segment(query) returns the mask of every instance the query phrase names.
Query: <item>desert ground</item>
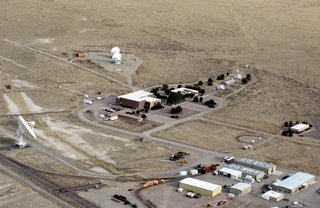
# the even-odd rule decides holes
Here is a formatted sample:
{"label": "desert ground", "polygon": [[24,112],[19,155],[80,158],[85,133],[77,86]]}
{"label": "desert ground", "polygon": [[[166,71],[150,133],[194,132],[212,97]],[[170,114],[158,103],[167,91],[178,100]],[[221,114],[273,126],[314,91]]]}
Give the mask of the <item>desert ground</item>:
{"label": "desert ground", "polygon": [[[70,186],[89,182],[84,179],[60,179],[56,174],[77,176],[81,175],[103,177],[118,175],[130,176],[135,175],[145,176],[154,173],[177,173],[181,165],[168,161],[168,156],[175,152],[184,150],[191,153],[190,166],[204,158],[208,160],[206,153],[181,148],[180,143],[226,154],[251,157],[272,162],[280,166],[306,171],[320,175],[319,158],[319,138],[295,137],[291,139],[279,138],[283,122],[287,120],[309,121],[310,117],[320,117],[320,72],[319,67],[320,43],[319,34],[320,4],[318,0],[286,0],[280,1],[230,0],[226,1],[208,0],[193,1],[189,0],[137,1],[121,0],[117,1],[103,0],[86,1],[54,0],[39,1],[35,0],[1,0],[0,7],[0,147],[11,145],[17,125],[16,115],[24,114],[26,119],[36,121],[35,131],[39,139],[31,141],[31,147],[18,151],[0,151],[6,157],[14,159],[36,170],[48,172],[48,179]],[[220,74],[237,70],[244,74],[250,73],[256,82],[226,99],[222,108],[205,114],[202,119],[185,122],[167,129],[161,129],[152,135],[165,139],[161,142],[154,140],[139,141],[139,135],[158,125],[135,126],[128,122],[120,121],[104,128],[79,121],[77,111],[83,107],[82,96],[86,94],[93,99],[98,96],[113,97],[139,88],[152,87],[156,85],[191,83],[216,77]],[[0,198],[9,192],[14,194],[0,207],[21,207],[22,199],[29,206],[30,201],[24,197],[15,201],[11,199],[16,195],[28,192],[34,207],[57,207],[42,194],[31,192],[29,186],[3,173],[0,177]],[[127,62],[129,73],[116,67],[107,70],[91,61],[74,59],[76,52],[108,54],[113,46],[119,46],[125,57],[136,57],[139,63]],[[244,135],[263,136],[267,140],[248,151],[239,149],[245,144],[237,139]],[[127,188],[125,184],[111,184],[105,188],[116,186]],[[225,97],[231,90],[216,96]],[[91,193],[86,195],[88,199],[95,200]],[[130,66],[139,68],[133,72],[129,70]],[[206,92],[211,93],[211,87],[205,86]]]}

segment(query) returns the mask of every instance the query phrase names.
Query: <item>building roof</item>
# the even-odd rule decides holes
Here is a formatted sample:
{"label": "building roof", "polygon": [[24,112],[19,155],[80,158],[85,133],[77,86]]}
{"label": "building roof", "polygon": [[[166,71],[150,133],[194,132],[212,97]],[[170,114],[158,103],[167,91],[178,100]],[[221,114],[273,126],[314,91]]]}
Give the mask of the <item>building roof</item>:
{"label": "building roof", "polygon": [[273,198],[277,198],[285,196],[281,193],[276,192],[272,190],[269,191],[263,194],[263,195]]}
{"label": "building roof", "polygon": [[226,165],[226,167],[236,170],[238,170],[246,174],[253,175],[258,176],[256,175],[264,174],[264,172],[262,171],[250,168],[239,165],[233,164],[228,164],[230,165]]}
{"label": "building roof", "polygon": [[239,190],[241,190],[241,191],[246,189],[252,186],[251,185],[251,184],[246,183],[242,182],[240,182],[232,186],[231,187],[231,188]]}
{"label": "building roof", "polygon": [[198,91],[196,90],[191,89],[182,87],[180,88],[176,88],[178,89],[171,90],[171,92],[177,92],[175,93],[179,92],[192,93],[198,93]]}
{"label": "building roof", "polygon": [[143,99],[147,102],[154,102],[156,101],[160,102],[161,100],[157,98],[151,97],[144,97]]}
{"label": "building roof", "polygon": [[300,123],[300,124],[295,125],[290,128],[291,129],[300,131],[308,129],[310,126],[309,125]]}
{"label": "building roof", "polygon": [[314,178],[315,178],[315,176],[310,174],[301,172],[298,172],[293,175],[281,181],[278,181],[272,184],[279,187],[283,187],[288,189],[291,190],[298,188],[305,183],[306,183],[310,180]]}
{"label": "building roof", "polygon": [[237,176],[240,175],[242,175],[242,172],[238,170],[227,168],[229,167],[223,167],[219,170],[218,171],[226,173]]}
{"label": "building roof", "polygon": [[152,95],[153,95],[152,93],[144,91],[145,90],[141,90],[127,94],[119,96],[118,97],[118,98],[122,98],[131,100],[138,101],[146,100],[145,97]]}
{"label": "building roof", "polygon": [[222,188],[220,187],[222,186],[218,185],[204,181],[192,178],[188,177],[190,178],[186,178],[180,181],[180,183],[187,184],[185,185],[190,185],[195,187],[204,189],[208,190],[213,191],[218,188]]}
{"label": "building roof", "polygon": [[262,168],[268,168],[266,169],[273,167],[274,165],[275,164],[260,161],[251,159],[249,158],[240,158],[235,160],[237,161],[235,162],[239,162],[254,166]]}

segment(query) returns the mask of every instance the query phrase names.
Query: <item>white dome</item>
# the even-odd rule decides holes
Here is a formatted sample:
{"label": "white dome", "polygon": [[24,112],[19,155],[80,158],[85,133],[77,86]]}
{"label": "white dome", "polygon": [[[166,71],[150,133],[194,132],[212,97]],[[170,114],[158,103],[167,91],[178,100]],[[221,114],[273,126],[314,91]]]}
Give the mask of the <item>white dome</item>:
{"label": "white dome", "polygon": [[120,53],[120,48],[118,47],[113,47],[111,50],[111,54],[112,56],[116,53]]}

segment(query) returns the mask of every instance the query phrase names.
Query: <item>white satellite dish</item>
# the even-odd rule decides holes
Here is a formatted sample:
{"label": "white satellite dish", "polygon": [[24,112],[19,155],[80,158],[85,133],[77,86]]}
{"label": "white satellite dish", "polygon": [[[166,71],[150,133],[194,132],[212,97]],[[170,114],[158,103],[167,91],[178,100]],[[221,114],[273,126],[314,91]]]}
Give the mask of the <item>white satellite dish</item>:
{"label": "white satellite dish", "polygon": [[118,47],[113,47],[111,50],[111,56],[112,56],[116,53],[120,53],[120,48]]}
{"label": "white satellite dish", "polygon": [[37,138],[37,137],[33,130],[35,125],[35,123],[34,121],[26,122],[22,116],[19,116],[18,119],[18,128],[16,132],[16,140],[14,144],[18,146],[19,146],[20,149],[25,147],[26,145],[27,147],[27,143],[24,139],[24,137],[30,137]]}
{"label": "white satellite dish", "polygon": [[120,53],[116,53],[112,55],[112,59],[114,62],[114,63],[118,65],[119,64],[121,64],[121,60],[122,56]]}

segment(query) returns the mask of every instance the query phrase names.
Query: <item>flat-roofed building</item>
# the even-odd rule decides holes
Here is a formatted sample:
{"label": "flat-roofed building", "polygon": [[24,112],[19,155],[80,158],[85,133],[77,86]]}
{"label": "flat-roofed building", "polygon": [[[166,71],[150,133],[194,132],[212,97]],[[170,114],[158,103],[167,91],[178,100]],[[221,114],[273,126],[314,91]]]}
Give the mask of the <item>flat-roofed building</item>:
{"label": "flat-roofed building", "polygon": [[307,124],[301,124],[303,123],[299,124],[298,124],[291,127],[290,130],[295,133],[300,133],[305,131],[309,129],[311,127]]}
{"label": "flat-roofed building", "polygon": [[221,175],[226,176],[232,179],[237,180],[241,178],[242,176],[242,172],[237,170],[231,169],[227,167],[222,167],[222,168],[218,170],[218,174]]}
{"label": "flat-roofed building", "polygon": [[253,179],[258,180],[262,180],[265,175],[266,174],[262,171],[254,169],[239,165],[235,164],[231,164],[224,166],[227,167],[231,169],[237,170],[242,172],[242,177],[244,177],[248,175],[253,177]]}
{"label": "flat-roofed building", "polygon": [[195,193],[199,193],[202,195],[214,197],[222,192],[222,187],[219,185],[218,185],[204,181],[192,178],[186,178],[182,180],[181,180],[179,184],[179,188],[181,188],[185,190],[191,191]]}
{"label": "flat-roofed building", "polygon": [[300,189],[304,187],[308,187],[311,184],[315,182],[315,176],[307,173],[301,172],[297,172],[291,176],[281,181],[278,181],[274,183],[273,184],[274,189],[290,194],[296,192]]}
{"label": "flat-roofed building", "polygon": [[121,105],[127,107],[129,107],[133,109],[140,109],[138,110],[145,109],[149,109],[158,103],[161,103],[161,99],[150,97],[153,95],[152,93],[141,90],[138,91],[123,95],[117,97],[116,100],[117,105]]}
{"label": "flat-roofed building", "polygon": [[222,83],[226,86],[229,86],[235,84],[236,82],[236,80],[232,79],[228,80],[227,80]]}
{"label": "flat-roofed building", "polygon": [[261,195],[261,198],[272,201],[277,202],[283,199],[284,197],[285,196],[281,193],[279,193],[271,190]]}
{"label": "flat-roofed building", "polygon": [[230,193],[240,197],[251,192],[252,188],[251,184],[246,183],[242,182],[240,182],[230,187],[230,191],[229,191]]}
{"label": "flat-roofed building", "polygon": [[199,91],[187,88],[182,87],[180,88],[176,88],[178,89],[171,90],[171,92],[176,93],[180,92],[182,95],[187,95],[191,94],[198,95]]}
{"label": "flat-roofed building", "polygon": [[255,160],[248,158],[237,158],[235,161],[236,164],[240,165],[254,169],[263,171],[264,172],[268,175],[269,175],[275,171],[276,169],[276,165],[272,163],[263,162],[261,161]]}

